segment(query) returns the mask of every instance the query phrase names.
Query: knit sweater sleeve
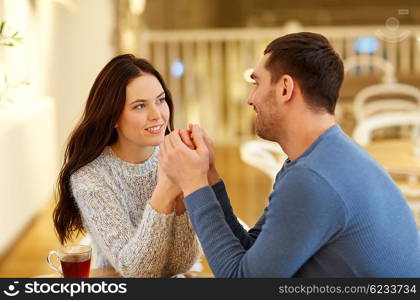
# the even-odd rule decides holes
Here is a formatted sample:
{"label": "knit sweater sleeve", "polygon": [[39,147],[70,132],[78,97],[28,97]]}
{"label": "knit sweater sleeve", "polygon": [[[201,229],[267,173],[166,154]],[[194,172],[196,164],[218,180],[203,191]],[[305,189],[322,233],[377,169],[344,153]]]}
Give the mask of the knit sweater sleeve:
{"label": "knit sweater sleeve", "polygon": [[194,231],[187,212],[184,212],[183,214],[174,217],[173,232],[174,230],[172,247],[169,251],[169,255],[167,268],[170,274],[173,275],[187,272],[193,265],[197,260],[201,254],[201,249],[198,242],[198,239]]}
{"label": "knit sweater sleeve", "polygon": [[73,195],[80,210],[83,222],[92,238],[100,248],[114,268],[124,277],[161,277],[167,258],[169,246],[169,231],[172,225],[174,213],[168,215],[157,212],[147,203],[140,223],[137,228],[133,226],[127,213],[123,209],[118,195],[112,187],[95,177],[85,173],[86,174],[73,174],[71,178],[71,186]]}

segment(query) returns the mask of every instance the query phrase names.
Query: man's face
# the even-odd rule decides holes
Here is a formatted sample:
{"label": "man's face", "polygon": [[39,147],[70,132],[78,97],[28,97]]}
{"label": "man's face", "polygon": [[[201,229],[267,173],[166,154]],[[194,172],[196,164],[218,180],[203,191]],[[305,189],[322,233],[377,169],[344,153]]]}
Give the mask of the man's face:
{"label": "man's face", "polygon": [[275,133],[279,126],[278,122],[279,120],[279,106],[277,106],[275,84],[271,84],[271,73],[265,68],[265,64],[270,54],[266,54],[260,61],[251,76],[255,80],[254,86],[248,98],[247,103],[252,106],[256,112],[256,131],[257,135],[264,139],[273,141],[276,137]]}

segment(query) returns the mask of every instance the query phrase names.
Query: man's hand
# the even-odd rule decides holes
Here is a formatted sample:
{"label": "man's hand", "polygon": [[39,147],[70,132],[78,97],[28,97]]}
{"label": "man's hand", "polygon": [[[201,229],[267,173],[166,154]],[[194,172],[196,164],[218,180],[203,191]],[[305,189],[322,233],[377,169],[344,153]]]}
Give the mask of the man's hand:
{"label": "man's hand", "polygon": [[190,149],[195,150],[196,148],[192,138],[192,124],[187,125],[189,126],[188,130],[182,129],[179,130],[179,134],[183,143],[189,147]]}
{"label": "man's hand", "polygon": [[209,151],[209,170],[207,175],[208,179],[209,185],[213,185],[220,181],[220,177],[216,169],[215,162],[215,157],[214,146],[213,142],[207,135],[203,129],[199,127],[201,131],[204,138],[205,143]]}
{"label": "man's hand", "polygon": [[[204,140],[209,152],[209,170],[207,175],[208,179],[209,185],[213,185],[220,181],[220,177],[216,169],[215,162],[215,157],[214,146],[212,140],[210,139],[202,128],[198,127],[199,130],[203,136]],[[192,135],[192,124],[188,124],[188,130],[180,130],[180,136],[182,141],[191,149],[196,149],[195,143],[194,143]]]}
{"label": "man's hand", "polygon": [[198,125],[194,125],[191,129],[191,136],[195,146],[195,150],[191,149],[182,141],[179,130],[175,130],[170,135],[165,136],[164,141],[161,145],[161,150],[158,157],[162,168],[169,178],[179,186],[183,192],[185,197],[191,193],[203,187],[208,185],[207,174],[209,170],[209,151],[206,145],[202,131]]}

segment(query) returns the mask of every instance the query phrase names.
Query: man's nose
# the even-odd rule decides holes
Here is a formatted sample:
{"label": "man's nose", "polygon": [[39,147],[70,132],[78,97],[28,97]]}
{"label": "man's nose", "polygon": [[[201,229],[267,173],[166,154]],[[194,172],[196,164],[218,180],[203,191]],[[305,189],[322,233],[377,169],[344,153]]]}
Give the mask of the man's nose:
{"label": "man's nose", "polygon": [[247,100],[247,104],[251,106],[253,106],[253,93],[251,92],[248,96]]}

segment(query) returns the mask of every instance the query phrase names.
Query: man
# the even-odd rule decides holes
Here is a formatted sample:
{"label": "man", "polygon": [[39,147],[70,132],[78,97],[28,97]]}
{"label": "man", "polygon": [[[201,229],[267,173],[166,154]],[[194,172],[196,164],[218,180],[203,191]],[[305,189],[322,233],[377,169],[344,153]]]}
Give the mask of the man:
{"label": "man", "polygon": [[195,124],[192,129],[192,138],[196,149],[191,149],[184,144],[185,132],[176,131],[166,137],[161,149],[160,162],[162,169],[183,191],[185,204],[210,266],[216,277],[420,277],[420,238],[411,212],[403,196],[392,180],[378,164],[360,147],[344,134],[335,121],[334,111],[343,77],[343,64],[325,37],[314,33],[295,33],[278,38],[268,45],[261,60],[252,75],[255,85],[247,101],[256,111],[256,129],[259,136],[265,139],[277,142],[289,157],[277,175],[265,212],[252,229],[247,232],[239,224],[232,210],[223,182],[219,180],[213,161],[212,147],[202,130]]}

